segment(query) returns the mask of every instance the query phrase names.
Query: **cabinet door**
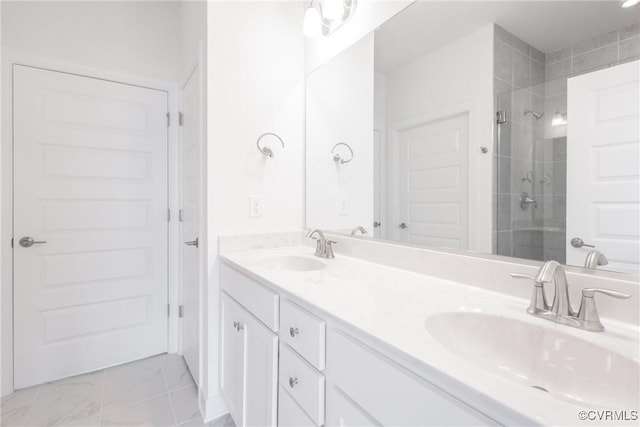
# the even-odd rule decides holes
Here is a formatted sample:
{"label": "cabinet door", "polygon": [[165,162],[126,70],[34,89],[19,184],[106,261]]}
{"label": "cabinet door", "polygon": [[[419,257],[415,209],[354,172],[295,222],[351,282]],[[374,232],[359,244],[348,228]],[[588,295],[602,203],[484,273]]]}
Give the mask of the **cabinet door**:
{"label": "cabinet door", "polygon": [[326,404],[326,426],[331,427],[335,426],[340,427],[369,426],[378,426],[382,424],[373,419],[370,414],[366,413],[349,399],[340,391],[334,386],[327,387]]}
{"label": "cabinet door", "polygon": [[251,426],[275,426],[277,422],[277,386],[278,336],[246,310],[243,319],[246,337],[245,345],[246,361],[244,374],[245,382],[245,413],[244,425]]}
{"label": "cabinet door", "polygon": [[245,368],[247,364],[246,355],[246,329],[244,322],[245,312],[238,304],[224,293],[221,293],[221,382],[222,391],[226,399],[230,413],[236,425],[241,426],[245,424],[244,412],[245,378]]}

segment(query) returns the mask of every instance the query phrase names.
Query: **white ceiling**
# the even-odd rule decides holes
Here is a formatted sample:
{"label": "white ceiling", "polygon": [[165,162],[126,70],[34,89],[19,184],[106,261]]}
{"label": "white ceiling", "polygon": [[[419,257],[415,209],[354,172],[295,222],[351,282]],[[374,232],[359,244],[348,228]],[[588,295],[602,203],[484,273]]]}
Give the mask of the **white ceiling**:
{"label": "white ceiling", "polygon": [[622,9],[618,0],[596,1],[453,1],[439,1],[419,0],[382,25],[376,30],[375,41],[375,54],[376,70],[386,71],[432,52],[493,22],[499,25],[543,52],[551,52],[578,42],[640,21],[640,6]]}

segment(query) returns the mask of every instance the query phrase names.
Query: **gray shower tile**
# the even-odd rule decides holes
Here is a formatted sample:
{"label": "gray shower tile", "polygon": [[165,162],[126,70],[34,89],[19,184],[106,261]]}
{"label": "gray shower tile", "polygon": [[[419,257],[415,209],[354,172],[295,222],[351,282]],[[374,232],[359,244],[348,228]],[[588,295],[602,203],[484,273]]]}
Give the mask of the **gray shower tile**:
{"label": "gray shower tile", "polygon": [[572,63],[570,58],[550,64],[546,65],[545,72],[545,78],[548,80],[552,80],[570,76],[572,68]]}
{"label": "gray shower tile", "polygon": [[513,88],[511,82],[508,82],[503,80],[499,78],[494,78],[494,92],[495,96],[499,96],[508,92],[512,91]]}
{"label": "gray shower tile", "polygon": [[516,88],[521,88],[526,87],[531,85],[531,81],[530,58],[526,55],[522,53],[518,52],[513,52],[513,83]]}
{"label": "gray shower tile", "polygon": [[543,64],[545,63],[545,54],[541,51],[533,47],[531,47],[530,55],[532,59],[539,62]]}
{"label": "gray shower tile", "polygon": [[495,38],[505,43],[510,46],[514,45],[513,44],[513,35],[498,25],[494,25],[494,30],[495,28],[494,34]]}
{"label": "gray shower tile", "polygon": [[574,56],[599,48],[613,44],[618,42],[618,31],[612,31],[575,44],[572,48],[572,51]]}
{"label": "gray shower tile", "polygon": [[515,50],[529,57],[531,56],[531,46],[527,43],[520,39],[514,36],[513,41],[513,46]]}
{"label": "gray shower tile", "polygon": [[635,37],[620,42],[619,47],[619,61],[628,61],[640,57],[640,37]]}
{"label": "gray shower tile", "polygon": [[611,46],[600,48],[578,56],[574,56],[573,59],[572,67],[574,75],[597,69],[617,62],[618,58],[618,45],[611,45]]}
{"label": "gray shower tile", "polygon": [[[541,62],[536,61],[532,60],[530,64],[531,66],[531,85],[539,85],[545,81],[545,65]],[[544,90],[544,86],[541,86],[541,89]]]}
{"label": "gray shower tile", "polygon": [[545,53],[545,63],[550,64],[566,59],[571,58],[572,50],[570,46],[563,48],[553,52]]}
{"label": "gray shower tile", "polygon": [[512,56],[513,52],[512,48],[499,40],[494,40],[494,76],[499,78],[507,82],[512,82],[512,73],[513,69],[512,64]]}
{"label": "gray shower tile", "polygon": [[622,28],[622,29],[619,30],[619,39],[620,41],[628,39],[634,37],[640,36],[640,23],[636,23]]}

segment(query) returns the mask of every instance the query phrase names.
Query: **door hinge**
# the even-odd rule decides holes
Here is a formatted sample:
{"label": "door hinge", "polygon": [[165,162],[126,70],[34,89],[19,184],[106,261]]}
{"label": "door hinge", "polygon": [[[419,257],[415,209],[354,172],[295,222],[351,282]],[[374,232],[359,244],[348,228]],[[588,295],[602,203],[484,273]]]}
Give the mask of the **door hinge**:
{"label": "door hinge", "polygon": [[14,240],[15,239],[11,238],[11,243],[10,241],[11,247],[12,248],[14,248]]}
{"label": "door hinge", "polygon": [[167,127],[171,126],[170,125],[170,113],[168,112],[166,113],[167,123]]}
{"label": "door hinge", "polygon": [[178,317],[181,318],[183,317],[184,313],[184,307],[185,306],[181,305],[179,307],[178,313]]}
{"label": "door hinge", "polygon": [[184,220],[184,214],[183,209],[180,209],[179,212],[179,222],[183,222]]}
{"label": "door hinge", "polygon": [[507,122],[507,115],[506,110],[500,110],[496,112],[496,123],[499,124],[503,124]]}
{"label": "door hinge", "polygon": [[179,126],[183,126],[183,112],[179,112],[178,115],[178,122]]}

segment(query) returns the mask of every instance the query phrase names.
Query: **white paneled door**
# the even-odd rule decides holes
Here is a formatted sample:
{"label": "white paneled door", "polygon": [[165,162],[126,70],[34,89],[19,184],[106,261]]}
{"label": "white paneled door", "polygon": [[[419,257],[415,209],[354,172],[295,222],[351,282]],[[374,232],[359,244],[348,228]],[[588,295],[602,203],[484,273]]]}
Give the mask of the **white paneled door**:
{"label": "white paneled door", "polygon": [[610,263],[606,269],[639,274],[640,268],[640,61],[635,61],[569,79],[568,84],[567,175],[567,263],[573,265],[584,265],[586,255],[592,248],[586,246],[576,247],[570,242],[576,238],[604,253]]}
{"label": "white paneled door", "polygon": [[445,118],[414,126],[399,132],[398,137],[400,153],[399,172],[399,203],[396,224],[393,225],[397,239],[413,243],[464,249],[468,248],[468,208],[469,204],[468,159],[469,119],[467,114],[458,116]]}
{"label": "white paneled door", "polygon": [[22,66],[14,66],[14,354],[14,381],[17,389],[149,356],[167,351],[167,96],[166,92],[75,75]]}
{"label": "white paneled door", "polygon": [[181,336],[182,350],[185,360],[195,381],[199,381],[199,297],[201,278],[201,259],[200,255],[201,223],[201,184],[202,168],[201,143],[202,139],[201,124],[200,70],[196,68],[182,90],[181,163],[181,210],[180,214],[181,228],[181,262],[182,318]]}

